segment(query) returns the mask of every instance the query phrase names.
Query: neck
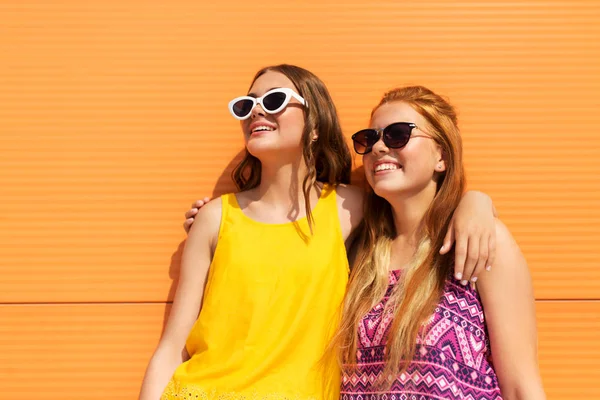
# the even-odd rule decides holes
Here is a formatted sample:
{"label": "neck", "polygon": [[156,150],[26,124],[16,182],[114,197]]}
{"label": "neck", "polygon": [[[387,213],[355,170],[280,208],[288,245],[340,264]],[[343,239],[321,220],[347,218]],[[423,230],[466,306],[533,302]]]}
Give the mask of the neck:
{"label": "neck", "polygon": [[421,238],[420,232],[423,226],[423,219],[436,193],[436,184],[433,182],[418,193],[407,193],[395,194],[385,198],[391,204],[393,213],[395,227],[397,235],[394,241],[394,245],[402,248],[406,251],[411,251],[411,255],[415,251]]}
{"label": "neck", "polygon": [[307,172],[307,167],[301,154],[297,159],[290,161],[286,160],[262,163],[261,176],[261,183],[256,189],[256,195],[257,199],[277,207],[288,207],[291,209],[298,209],[299,206],[304,204],[304,194],[302,184]]}

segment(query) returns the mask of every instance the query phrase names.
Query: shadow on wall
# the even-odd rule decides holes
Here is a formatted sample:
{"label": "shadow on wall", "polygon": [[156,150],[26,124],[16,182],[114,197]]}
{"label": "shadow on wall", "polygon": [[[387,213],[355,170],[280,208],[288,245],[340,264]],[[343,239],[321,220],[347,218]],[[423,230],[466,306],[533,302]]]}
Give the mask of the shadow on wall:
{"label": "shadow on wall", "polygon": [[[182,254],[185,246],[186,241],[184,239],[178,246],[177,250],[172,254],[169,269],[169,276],[172,282],[168,294],[168,302],[165,306],[163,321],[163,333],[171,308],[171,303],[173,300],[179,280]],[[245,153],[245,150],[241,150],[228,164],[221,174],[217,181],[212,193],[211,199],[217,198],[223,194],[230,193],[236,191],[236,187],[231,178],[232,172],[242,159]],[[199,199],[207,195],[199,192],[198,197]]]}

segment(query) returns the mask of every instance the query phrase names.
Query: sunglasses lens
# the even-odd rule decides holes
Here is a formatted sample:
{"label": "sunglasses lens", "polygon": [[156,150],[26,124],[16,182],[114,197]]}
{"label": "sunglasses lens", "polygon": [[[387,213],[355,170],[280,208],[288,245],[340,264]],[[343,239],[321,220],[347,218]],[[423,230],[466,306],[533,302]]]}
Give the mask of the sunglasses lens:
{"label": "sunglasses lens", "polygon": [[404,123],[395,123],[390,125],[384,129],[384,141],[387,147],[392,148],[400,148],[405,146],[408,142],[410,138],[413,127],[411,125]]}
{"label": "sunglasses lens", "polygon": [[284,103],[286,99],[286,94],[282,92],[274,92],[264,97],[262,101],[265,108],[265,111],[272,112],[279,109]]}
{"label": "sunglasses lens", "polygon": [[371,151],[372,146],[379,140],[379,137],[377,131],[370,129],[366,129],[360,131],[356,133],[352,136],[354,147],[355,152],[358,154],[365,154]]}
{"label": "sunglasses lens", "polygon": [[243,99],[238,101],[234,104],[232,108],[234,113],[239,117],[244,117],[250,114],[254,105],[254,102],[248,99]]}

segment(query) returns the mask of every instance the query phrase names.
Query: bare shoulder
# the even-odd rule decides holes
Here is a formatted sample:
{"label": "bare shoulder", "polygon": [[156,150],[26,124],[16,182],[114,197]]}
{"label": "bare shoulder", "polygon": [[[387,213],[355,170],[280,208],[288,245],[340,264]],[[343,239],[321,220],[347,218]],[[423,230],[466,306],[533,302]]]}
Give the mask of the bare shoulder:
{"label": "bare shoulder", "polygon": [[521,277],[529,277],[529,270],[525,259],[515,239],[507,227],[503,222],[496,218],[496,258],[491,271],[481,274],[478,286],[483,287],[491,285],[502,285],[513,279]]}
{"label": "bare shoulder", "polygon": [[194,223],[191,228],[188,237],[188,242],[190,241],[194,242],[198,240],[208,240],[211,245],[216,244],[216,240],[218,236],[220,226],[222,210],[222,201],[221,196],[210,201],[201,208],[199,210],[195,218]]}
{"label": "bare shoulder", "polygon": [[496,240],[497,252],[500,258],[509,258],[517,256],[522,256],[521,252],[517,243],[508,228],[500,219],[496,218],[495,220],[496,228]]}
{"label": "bare shoulder", "polygon": [[218,221],[220,221],[222,210],[222,201],[221,197],[219,197],[211,200],[201,208],[199,210],[196,217],[196,221],[203,221],[207,223]]}

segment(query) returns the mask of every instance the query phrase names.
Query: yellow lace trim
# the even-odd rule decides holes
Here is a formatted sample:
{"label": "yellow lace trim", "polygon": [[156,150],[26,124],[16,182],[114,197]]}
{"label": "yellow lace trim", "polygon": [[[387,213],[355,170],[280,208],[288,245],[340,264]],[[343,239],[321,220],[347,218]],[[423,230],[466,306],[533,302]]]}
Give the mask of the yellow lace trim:
{"label": "yellow lace trim", "polygon": [[195,385],[180,384],[171,380],[162,395],[160,400],[237,400],[317,400],[316,398],[299,395],[294,395],[279,393],[264,393],[252,392],[248,393],[226,392],[218,392],[214,389],[210,391],[205,390]]}

